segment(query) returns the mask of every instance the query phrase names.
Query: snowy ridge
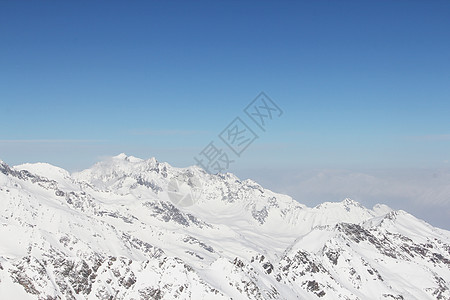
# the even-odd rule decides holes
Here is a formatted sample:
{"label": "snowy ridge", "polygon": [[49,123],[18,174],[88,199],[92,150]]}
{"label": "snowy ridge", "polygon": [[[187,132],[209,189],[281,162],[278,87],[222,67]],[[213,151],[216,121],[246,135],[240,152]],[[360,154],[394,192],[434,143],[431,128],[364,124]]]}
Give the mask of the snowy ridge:
{"label": "snowy ridge", "polygon": [[[350,198],[336,203],[327,202],[310,209],[287,196],[275,193],[250,180],[241,180],[231,173],[212,175],[197,167],[176,168],[152,158],[145,160],[121,154],[100,162],[88,169],[74,174],[48,164],[27,164],[11,167],[0,160],[0,263],[0,294],[6,298],[35,299],[321,299],[450,299],[450,232],[436,228],[403,211],[395,211],[382,204],[369,210]],[[175,179],[199,190],[194,205],[185,207],[173,203],[168,192],[169,182]]]}

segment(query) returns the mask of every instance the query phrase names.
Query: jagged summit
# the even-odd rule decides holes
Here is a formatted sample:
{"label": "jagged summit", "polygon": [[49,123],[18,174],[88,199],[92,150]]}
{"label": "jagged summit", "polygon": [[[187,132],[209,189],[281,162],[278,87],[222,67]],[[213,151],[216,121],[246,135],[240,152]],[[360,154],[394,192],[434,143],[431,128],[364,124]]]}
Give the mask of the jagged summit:
{"label": "jagged summit", "polygon": [[153,158],[145,160],[121,154],[97,163],[90,168],[73,174],[45,163],[28,164],[12,167],[0,162],[0,239],[7,242],[0,244],[0,295],[9,299],[112,299],[297,299],[448,299],[450,295],[450,232],[434,227],[401,210],[395,211],[381,204],[369,209],[349,198],[339,202],[326,202],[311,209],[288,196],[272,192],[250,179],[242,180],[230,173],[211,175],[196,167],[177,168]]}
{"label": "jagged summit", "polygon": [[[129,156],[124,153],[119,153],[121,154],[112,157],[112,159],[117,160],[123,160],[134,163],[138,162],[142,162],[144,160],[133,156]],[[157,159],[153,158],[151,159],[155,160]]]}
{"label": "jagged summit", "polygon": [[345,205],[357,206],[361,206],[362,205],[358,202],[350,198],[345,198],[341,203]]}
{"label": "jagged summit", "polygon": [[346,198],[339,202],[325,202],[316,206],[316,208],[318,208],[329,205],[340,205],[349,207],[351,206],[358,207],[362,207],[362,205],[358,202],[350,198]]}

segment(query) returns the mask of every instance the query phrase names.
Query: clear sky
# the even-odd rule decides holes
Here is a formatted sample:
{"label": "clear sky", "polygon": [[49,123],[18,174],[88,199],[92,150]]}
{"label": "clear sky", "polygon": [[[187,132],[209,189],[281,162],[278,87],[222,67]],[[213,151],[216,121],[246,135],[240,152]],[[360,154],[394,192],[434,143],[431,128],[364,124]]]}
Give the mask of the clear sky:
{"label": "clear sky", "polygon": [[[25,162],[44,161],[72,170],[82,169],[104,157],[122,152],[144,158],[155,156],[176,166],[194,165],[193,158],[237,116],[244,118],[243,108],[262,91],[266,92],[285,113],[271,123],[266,132],[255,130],[259,137],[229,169],[239,175],[256,178],[283,191],[296,193],[279,182],[279,176],[261,175],[260,170],[343,170],[403,170],[416,169],[449,170],[450,156],[450,1],[131,1],[65,1],[0,1],[0,158],[12,165]],[[445,189],[441,204],[450,220],[450,196]]]}

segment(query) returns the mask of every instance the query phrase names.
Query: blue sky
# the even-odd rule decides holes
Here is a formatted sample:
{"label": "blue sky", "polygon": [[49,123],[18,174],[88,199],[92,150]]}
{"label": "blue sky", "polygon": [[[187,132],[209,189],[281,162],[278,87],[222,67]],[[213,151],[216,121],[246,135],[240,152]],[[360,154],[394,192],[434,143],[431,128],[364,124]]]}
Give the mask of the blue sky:
{"label": "blue sky", "polygon": [[[2,1],[0,5],[0,158],[10,164],[34,161],[45,161],[72,170],[85,168],[103,157],[123,152],[145,158],[153,156],[177,166],[194,165],[193,157],[222,131],[260,91],[264,91],[285,111],[281,118],[274,121],[229,169],[243,176],[256,177],[267,184],[282,188],[270,174],[263,178],[258,170],[294,170],[333,169],[360,170],[450,169],[450,1],[283,1],[197,1],[190,3],[179,1],[162,2],[126,1],[28,2]],[[449,201],[445,205],[450,217]]]}

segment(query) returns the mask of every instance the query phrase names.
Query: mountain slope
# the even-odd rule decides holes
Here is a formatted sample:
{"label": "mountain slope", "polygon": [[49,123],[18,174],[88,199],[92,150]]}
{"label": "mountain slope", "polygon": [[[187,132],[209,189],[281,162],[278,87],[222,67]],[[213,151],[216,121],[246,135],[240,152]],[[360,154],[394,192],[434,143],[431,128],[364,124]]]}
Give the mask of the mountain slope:
{"label": "mountain slope", "polygon": [[0,296],[37,299],[317,299],[450,299],[450,232],[433,227],[403,211],[394,211],[383,204],[369,209],[350,199],[335,203],[328,202],[312,208],[300,204],[288,196],[275,193],[250,180],[241,180],[230,173],[211,175],[197,167],[177,168],[153,159],[145,160],[121,154],[74,174],[48,164],[27,164],[11,167],[0,160]]}

